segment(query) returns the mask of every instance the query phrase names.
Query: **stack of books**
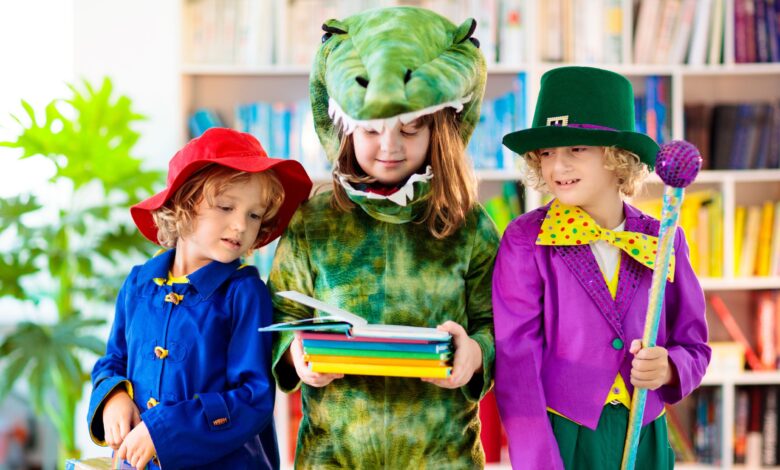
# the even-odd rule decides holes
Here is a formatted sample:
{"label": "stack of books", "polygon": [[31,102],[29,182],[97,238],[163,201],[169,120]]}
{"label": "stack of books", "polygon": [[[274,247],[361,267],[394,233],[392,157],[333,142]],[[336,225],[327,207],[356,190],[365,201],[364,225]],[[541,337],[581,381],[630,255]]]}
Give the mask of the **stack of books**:
{"label": "stack of books", "polygon": [[304,351],[304,358],[313,372],[384,376],[430,378],[448,378],[451,372],[452,346],[450,340],[444,341],[417,339],[357,337],[343,333],[305,332],[301,334]]}
{"label": "stack of books", "polygon": [[273,325],[258,330],[263,332],[298,331],[302,339],[305,360],[312,371],[324,373],[422,378],[447,378],[451,375],[453,351],[452,339],[449,333],[432,328],[399,325],[369,324],[364,318],[295,291],[286,291],[275,294],[313,308],[326,315]]}

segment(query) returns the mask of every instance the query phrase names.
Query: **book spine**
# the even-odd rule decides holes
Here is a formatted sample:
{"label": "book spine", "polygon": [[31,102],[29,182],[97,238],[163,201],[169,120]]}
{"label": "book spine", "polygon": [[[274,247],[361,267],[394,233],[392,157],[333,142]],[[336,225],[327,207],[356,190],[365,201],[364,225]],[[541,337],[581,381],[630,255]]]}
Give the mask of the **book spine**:
{"label": "book spine", "polygon": [[714,311],[720,319],[731,337],[744,346],[746,359],[751,369],[756,371],[765,370],[763,365],[731,313],[726,306],[722,299],[716,295],[711,295],[709,301]]}

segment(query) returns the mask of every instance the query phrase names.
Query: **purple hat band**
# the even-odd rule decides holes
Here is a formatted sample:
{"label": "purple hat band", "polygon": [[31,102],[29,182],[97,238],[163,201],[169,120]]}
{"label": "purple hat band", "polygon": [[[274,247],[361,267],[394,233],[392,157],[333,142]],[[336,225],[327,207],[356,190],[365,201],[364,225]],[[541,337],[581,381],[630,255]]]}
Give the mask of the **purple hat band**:
{"label": "purple hat band", "polygon": [[[601,130],[610,131],[617,131],[617,129],[591,124],[568,124],[566,127],[580,128],[585,129]],[[559,127],[564,127],[562,126],[556,126]]]}

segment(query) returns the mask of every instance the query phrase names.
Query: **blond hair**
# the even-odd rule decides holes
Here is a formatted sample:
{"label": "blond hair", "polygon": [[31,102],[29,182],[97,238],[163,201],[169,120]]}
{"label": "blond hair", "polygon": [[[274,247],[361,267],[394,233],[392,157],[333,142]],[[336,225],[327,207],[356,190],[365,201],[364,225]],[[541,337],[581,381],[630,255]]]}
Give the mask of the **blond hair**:
{"label": "blond hair", "polygon": [[[431,190],[423,218],[416,223],[426,223],[429,232],[437,239],[446,238],[462,226],[469,212],[476,203],[476,180],[459,131],[459,125],[455,111],[450,107],[432,114],[420,117],[417,122],[419,127],[428,126],[431,132],[427,158],[423,166],[430,165],[432,169]],[[345,190],[339,182],[339,176],[343,176],[351,183],[373,183],[377,180],[369,176],[360,168],[355,155],[353,136],[342,134],[338,157],[334,166],[333,179],[334,189],[330,200],[334,207],[345,212],[353,209],[355,205],[348,197]]]}
{"label": "blond hair", "polygon": [[[637,154],[624,149],[612,146],[604,146],[604,168],[614,171],[618,182],[618,190],[623,196],[630,197],[636,195],[641,188],[649,172],[648,167],[642,162]],[[523,155],[526,165],[526,170],[524,174],[524,182],[529,186],[539,191],[550,193],[550,189],[546,184],[541,174],[541,157],[537,149]]]}
{"label": "blond hair", "polygon": [[197,216],[197,205],[205,200],[210,206],[214,206],[214,200],[227,190],[229,186],[255,180],[261,189],[260,204],[267,209],[262,216],[261,225],[254,243],[253,249],[274,230],[276,223],[275,219],[284,199],[284,188],[272,170],[256,173],[243,172],[217,164],[209,164],[189,177],[165,203],[162,207],[151,213],[158,230],[157,237],[160,245],[169,248],[174,247],[180,237],[190,234],[194,229],[194,222]]}

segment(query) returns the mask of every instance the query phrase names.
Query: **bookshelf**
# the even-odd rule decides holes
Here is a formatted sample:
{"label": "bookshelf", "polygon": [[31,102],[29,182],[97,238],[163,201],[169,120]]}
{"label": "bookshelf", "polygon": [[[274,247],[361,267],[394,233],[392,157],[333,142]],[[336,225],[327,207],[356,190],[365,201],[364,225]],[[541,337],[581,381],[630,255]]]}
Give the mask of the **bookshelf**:
{"label": "bookshelf", "polygon": [[[477,17],[479,28],[476,34],[489,58],[486,100],[495,99],[511,90],[518,75],[524,76],[523,128],[531,122],[541,74],[560,65],[596,65],[628,76],[638,96],[653,91],[663,94],[659,100],[666,118],[657,131],[662,140],[689,138],[694,123],[686,122],[688,106],[780,101],[780,42],[770,48],[755,35],[755,49],[774,62],[759,63],[762,54],[746,52],[747,22],[762,25],[769,12],[760,8],[745,12],[743,0],[491,0],[399,0],[351,2],[347,0],[266,0],[259,12],[251,0],[179,0],[183,48],[180,75],[183,123],[198,108],[211,108],[224,118],[226,125],[235,125],[235,107],[252,102],[296,102],[308,99],[309,58],[319,45],[319,25],[329,17],[344,17],[361,9],[400,3],[427,7],[443,13],[457,23],[469,16]],[[708,191],[720,198],[721,239],[710,242],[712,253],[721,252],[720,275],[700,277],[705,293],[722,296],[745,331],[752,331],[750,302],[756,292],[780,290],[780,273],[762,276],[738,274],[735,229],[738,207],[761,204],[765,200],[780,201],[780,168],[768,169],[723,169],[702,171],[687,193]],[[681,463],[679,469],[745,468],[734,463],[734,424],[737,389],[747,385],[780,386],[780,372],[718,373],[710,370],[702,385],[719,390],[720,450],[713,465]],[[503,183],[520,180],[521,172],[510,159],[499,168],[477,168],[482,202],[500,194]],[[287,456],[289,422],[286,416],[287,396],[278,393],[277,426],[283,458]],[[657,176],[650,176],[645,191],[634,199],[639,203],[660,197],[663,187]],[[707,311],[713,341],[731,340],[717,316]],[[240,18],[274,17],[275,27],[260,33]],[[210,38],[219,44],[236,44],[224,55],[210,46],[204,55],[196,50]],[[541,194],[528,190],[524,193],[526,211],[542,204]],[[248,36],[267,48],[247,60],[247,51],[256,46],[241,45]],[[330,183],[330,174],[321,168],[311,174],[316,183]],[[209,23],[209,16],[236,21],[234,29]],[[687,401],[679,405],[680,413],[689,413],[694,405]],[[754,6],[774,5],[766,0],[747,0]],[[234,34],[234,42],[226,41],[220,35]]]}

